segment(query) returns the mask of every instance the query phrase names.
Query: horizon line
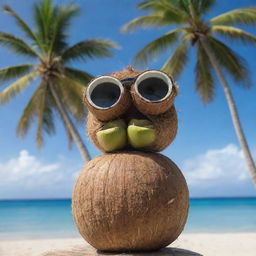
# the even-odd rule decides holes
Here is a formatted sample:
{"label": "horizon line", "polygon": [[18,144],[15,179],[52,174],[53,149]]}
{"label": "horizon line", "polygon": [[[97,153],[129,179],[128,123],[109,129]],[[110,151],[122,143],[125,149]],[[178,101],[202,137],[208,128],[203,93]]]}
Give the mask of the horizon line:
{"label": "horizon line", "polygon": [[[73,199],[68,197],[66,198],[19,198],[21,199],[17,198],[5,199],[0,199],[0,202],[17,201],[64,201],[71,200]],[[256,196],[222,196],[211,196],[207,197],[191,197],[188,199],[197,200],[210,199],[214,200],[223,199],[256,199]]]}

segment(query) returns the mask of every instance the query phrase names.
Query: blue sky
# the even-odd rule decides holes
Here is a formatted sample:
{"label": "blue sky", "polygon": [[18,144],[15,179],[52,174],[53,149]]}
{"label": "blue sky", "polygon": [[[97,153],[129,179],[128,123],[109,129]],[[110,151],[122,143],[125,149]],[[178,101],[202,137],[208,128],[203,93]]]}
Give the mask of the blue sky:
{"label": "blue sky", "polygon": [[[233,128],[229,112],[222,89],[217,81],[216,97],[214,101],[206,106],[202,104],[199,97],[194,88],[194,73],[195,57],[192,49],[190,56],[190,61],[182,75],[177,81],[180,86],[180,94],[176,99],[179,121],[179,131],[174,143],[167,148],[163,153],[177,163],[186,177],[189,185],[191,197],[215,196],[256,196],[256,191],[253,187]],[[37,150],[34,139],[35,131],[33,127],[23,140],[16,138],[16,125],[23,108],[33,92],[37,83],[35,83],[11,103],[0,107],[0,198],[21,198],[70,197],[74,181],[83,164],[79,153],[75,145],[69,150],[65,132],[60,121],[57,122],[56,135],[51,137],[46,136],[44,146],[40,151]],[[70,31],[70,44],[89,38],[102,38],[109,39],[120,45],[120,49],[114,51],[114,57],[102,60],[94,60],[83,63],[74,64],[74,66],[91,73],[96,76],[120,70],[131,64],[135,53],[152,40],[171,28],[144,30],[139,30],[132,34],[120,34],[120,27],[133,18],[144,14],[136,9],[136,4],[140,1],[116,0],[90,0],[86,1],[78,0],[74,2],[82,8],[82,14],[75,19]],[[234,84],[232,80],[227,78],[232,89],[246,136],[255,157],[256,155],[256,99],[256,88],[245,90]],[[255,5],[255,0],[232,0],[232,7],[229,1],[218,1],[207,17],[209,18],[231,9]],[[31,0],[22,1],[14,0],[0,0],[1,5],[7,3],[24,18],[30,25],[32,20],[31,11],[31,5],[37,1]],[[251,70],[253,82],[256,86],[256,50],[251,46],[239,44],[234,47],[238,53],[247,59]],[[26,62],[23,57],[17,56],[0,47],[0,68],[11,65]],[[5,31],[22,36],[11,18],[4,14],[0,14],[0,31]],[[93,158],[100,153],[86,137],[84,124],[78,128]],[[169,52],[148,66],[148,68],[160,68]],[[256,35],[256,27],[247,29]],[[54,2],[65,3],[71,2],[64,0]],[[235,46],[228,42],[229,46]]]}

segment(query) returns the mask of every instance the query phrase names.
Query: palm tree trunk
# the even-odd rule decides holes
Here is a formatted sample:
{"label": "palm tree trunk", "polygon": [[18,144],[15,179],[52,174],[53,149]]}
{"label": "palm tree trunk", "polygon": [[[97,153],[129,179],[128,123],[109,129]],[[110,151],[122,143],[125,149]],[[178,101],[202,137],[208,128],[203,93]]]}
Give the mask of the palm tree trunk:
{"label": "palm tree trunk", "polygon": [[73,123],[66,110],[64,105],[58,95],[54,87],[54,85],[50,84],[49,86],[52,94],[55,100],[56,104],[61,116],[69,130],[71,134],[71,135],[76,143],[79,150],[84,160],[88,161],[87,162],[91,160],[91,158],[88,151],[79,134]]}
{"label": "palm tree trunk", "polygon": [[227,101],[230,111],[233,123],[236,133],[237,136],[248,166],[255,186],[256,186],[256,168],[255,163],[253,159],[246,140],[241,124],[238,114],[236,106],[233,98],[232,93],[226,80],[223,74],[220,66],[216,58],[209,47],[207,43],[205,38],[201,38],[201,42],[204,49],[209,58],[211,63],[213,66],[222,85]]}

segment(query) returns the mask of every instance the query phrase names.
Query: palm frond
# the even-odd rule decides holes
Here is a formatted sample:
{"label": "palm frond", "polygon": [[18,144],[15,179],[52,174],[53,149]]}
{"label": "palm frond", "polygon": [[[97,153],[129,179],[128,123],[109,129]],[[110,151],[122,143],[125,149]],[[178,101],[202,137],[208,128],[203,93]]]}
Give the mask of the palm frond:
{"label": "palm frond", "polygon": [[191,2],[193,6],[197,16],[200,16],[205,13],[215,4],[216,0],[191,0]]}
{"label": "palm frond", "polygon": [[[177,3],[178,9],[182,10],[189,19],[191,19],[191,6],[194,10],[194,8],[192,5],[192,4],[191,0],[187,1],[188,0],[178,0]],[[194,11],[193,9],[193,13]]]}
{"label": "palm frond", "polygon": [[256,36],[245,31],[241,29],[235,27],[222,25],[214,25],[211,27],[211,31],[214,33],[218,34],[227,38],[233,41],[233,40],[235,41],[239,40],[243,43],[251,43],[255,44],[256,42]]}
{"label": "palm frond", "polygon": [[129,32],[133,32],[135,30],[139,28],[145,28],[160,27],[165,26],[171,24],[168,22],[170,21],[166,19],[162,13],[158,14],[152,14],[136,18],[131,21],[125,25],[121,28],[121,32],[125,33]]}
{"label": "palm frond", "polygon": [[37,125],[36,140],[38,148],[41,148],[43,144],[43,133],[44,131],[49,134],[51,134],[55,133],[55,127],[53,121],[53,114],[51,106],[50,106],[48,97],[50,97],[47,87],[46,81],[42,81],[41,84],[42,89],[40,98],[38,102],[37,103],[37,109],[36,116],[38,120]]}
{"label": "palm frond", "polygon": [[31,71],[32,71],[33,67],[33,65],[29,64],[25,64],[21,65],[11,66],[0,69],[0,84],[12,79],[14,79],[26,74]]}
{"label": "palm frond", "polygon": [[17,136],[20,137],[24,137],[26,134],[36,115],[37,109],[37,105],[41,98],[41,96],[44,92],[43,91],[44,89],[41,84],[35,91],[33,95],[30,99],[28,103],[24,109],[22,114],[19,120],[17,128]]}
{"label": "palm frond", "polygon": [[162,14],[162,16],[166,18],[164,19],[169,20],[170,25],[171,24],[179,24],[183,23],[186,19],[187,17],[187,13],[182,10],[179,5],[179,1],[158,0],[149,0],[141,3],[137,5],[139,10],[147,10],[151,12],[153,14]]}
{"label": "palm frond", "polygon": [[222,14],[218,16],[211,19],[210,22],[211,24],[216,25],[231,25],[235,24],[244,25],[248,24],[249,25],[255,25],[256,23],[256,7],[248,7],[246,8],[241,8],[230,11]]}
{"label": "palm frond", "polygon": [[33,48],[31,48],[26,42],[21,39],[13,35],[8,33],[0,32],[0,44],[7,47],[13,51],[13,52],[27,56],[32,57],[40,58],[40,56],[35,52]]}
{"label": "palm frond", "polygon": [[76,15],[80,13],[80,9],[75,5],[71,4],[69,5],[61,6],[57,8],[55,20],[54,24],[52,24],[51,31],[52,36],[51,41],[51,45],[49,50],[51,55],[51,52],[59,53],[67,46],[66,42],[67,32],[67,28],[69,27],[71,19],[75,17]]}
{"label": "palm frond", "polygon": [[195,67],[196,79],[196,89],[198,92],[202,100],[205,104],[210,102],[214,98],[215,86],[214,80],[212,72],[212,66],[206,53],[203,47],[199,41],[197,45],[197,62]]}
{"label": "palm frond", "polygon": [[86,111],[85,107],[83,103],[83,91],[85,87],[85,85],[83,85],[68,77],[64,76],[58,76],[54,83],[57,85],[55,90],[58,90],[58,94],[61,95],[62,100],[65,105],[69,111],[70,111],[77,121],[81,123],[83,121],[84,121],[86,115]]}
{"label": "palm frond", "polygon": [[179,29],[175,29],[168,32],[167,33],[151,42],[147,45],[140,51],[139,51],[135,57],[135,63],[145,65],[147,64],[150,59],[156,58],[162,53],[172,46],[175,43],[179,40],[179,37],[182,32],[182,28],[177,28]]}
{"label": "palm frond", "polygon": [[138,9],[143,10],[148,10],[154,13],[167,13],[171,16],[170,18],[175,24],[179,24],[179,23],[184,21],[184,16],[185,18],[186,14],[180,7],[179,9],[179,1],[159,0],[147,0],[137,5]]}
{"label": "palm frond", "polygon": [[37,143],[40,148],[44,139],[39,137],[42,136],[42,132],[43,130],[50,134],[55,134],[55,126],[53,122],[53,116],[52,107],[50,103],[50,96],[47,90],[47,86],[43,80],[33,94],[31,98],[28,103],[24,109],[22,114],[19,120],[17,128],[17,137],[24,137],[28,131],[31,125],[36,118],[38,119],[37,138],[38,136]]}
{"label": "palm frond", "polygon": [[188,58],[188,50],[187,46],[188,42],[187,40],[183,40],[183,41],[176,49],[170,57],[165,63],[162,68],[163,71],[171,75],[176,79],[178,78],[187,62]]}
{"label": "palm frond", "polygon": [[[67,135],[69,148],[71,148],[74,141],[73,137],[70,130],[70,126],[67,124],[65,119],[64,118],[62,113],[56,103],[54,96],[51,93],[51,97],[47,97],[50,101],[52,108],[54,108],[59,115],[60,119],[62,120],[62,124],[63,124]],[[64,103],[64,104],[62,104],[65,111],[65,112],[70,113],[69,109],[68,108],[65,104],[65,102],[62,101],[63,98],[62,93],[63,91],[61,87],[62,87],[61,81],[59,78],[64,76],[60,76],[59,74],[55,74],[54,80],[53,78],[50,85],[55,87],[53,88],[57,91],[58,95],[60,95],[62,103]]]}
{"label": "palm frond", "polygon": [[142,2],[137,5],[137,8],[141,10],[148,10],[158,12],[156,11],[161,11],[167,8],[171,8],[172,6],[170,2],[169,0],[169,2],[161,0],[147,0]]}
{"label": "palm frond", "polygon": [[51,32],[51,28],[54,23],[56,16],[56,11],[57,13],[56,7],[52,7],[52,0],[44,0],[34,4],[33,9],[33,13],[36,31],[36,35],[40,42],[39,46],[42,52],[46,54],[49,50],[52,35]]}
{"label": "palm frond", "polygon": [[212,51],[220,65],[223,67],[234,80],[247,87],[251,86],[250,76],[249,74],[248,65],[245,59],[240,56],[231,49],[229,47],[218,40],[212,37],[208,37],[207,41]]}
{"label": "palm frond", "polygon": [[80,10],[77,6],[72,4],[68,5],[62,5],[64,6],[59,5],[53,6],[53,5],[51,0],[46,0],[41,2],[34,5],[34,18],[36,26],[36,34],[40,41],[41,42],[40,47],[41,51],[46,55],[50,56],[54,53],[55,55],[60,53],[60,52],[67,47],[66,39],[67,35],[67,29],[70,24],[71,19],[78,14]]}
{"label": "palm frond", "polygon": [[185,17],[185,13],[180,10],[182,9],[177,8],[170,2],[158,0],[159,1],[145,1],[138,5],[139,10],[140,9],[146,9],[151,11],[151,14],[136,18],[132,20],[128,23],[122,27],[121,31],[124,32],[131,32],[139,28],[144,28],[159,27],[166,26],[172,24],[179,24],[183,22]]}
{"label": "palm frond", "polygon": [[34,33],[31,29],[21,17],[15,12],[13,10],[10,6],[6,5],[4,5],[3,8],[4,12],[11,16],[15,19],[16,23],[22,31],[26,33],[26,34],[31,40],[36,41],[37,41],[36,35]]}
{"label": "palm frond", "polygon": [[65,66],[64,69],[64,75],[69,78],[83,84],[84,86],[88,86],[87,85],[93,77],[92,75],[84,71],[83,71],[69,67]]}
{"label": "palm frond", "polygon": [[39,74],[36,72],[32,72],[22,77],[13,83],[3,90],[0,94],[0,104],[4,104],[8,102],[14,97],[20,93],[25,89],[28,87],[31,82],[31,80],[37,76]]}
{"label": "palm frond", "polygon": [[[60,118],[62,121],[62,123],[66,132],[66,133],[68,140],[68,145],[69,149],[71,149],[74,141],[72,134],[71,134],[69,126],[67,124],[63,118],[62,114],[61,114],[59,109],[57,107],[57,113],[58,113]],[[66,108],[65,110],[68,112],[68,111]]]}
{"label": "palm frond", "polygon": [[85,61],[89,58],[95,58],[93,57],[102,58],[113,56],[111,51],[113,48],[117,48],[116,44],[110,41],[101,39],[89,39],[91,40],[86,40],[75,44],[64,51],[61,57],[62,57],[63,62],[79,60]]}

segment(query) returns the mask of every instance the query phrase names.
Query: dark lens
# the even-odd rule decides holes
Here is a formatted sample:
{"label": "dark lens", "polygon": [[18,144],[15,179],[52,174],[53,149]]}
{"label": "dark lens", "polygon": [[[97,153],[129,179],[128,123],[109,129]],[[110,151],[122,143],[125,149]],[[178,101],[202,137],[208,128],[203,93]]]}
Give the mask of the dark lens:
{"label": "dark lens", "polygon": [[164,98],[167,94],[169,90],[169,87],[167,83],[161,79],[154,77],[149,77],[139,83],[138,87],[138,91],[141,96],[148,100],[153,101],[158,101]]}
{"label": "dark lens", "polygon": [[121,91],[118,85],[112,83],[106,82],[104,83],[98,84],[93,90],[90,97],[91,97],[91,101],[97,106],[102,108],[106,108],[110,107],[116,103],[120,97]]}

